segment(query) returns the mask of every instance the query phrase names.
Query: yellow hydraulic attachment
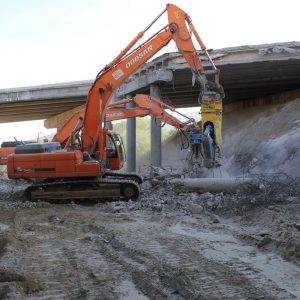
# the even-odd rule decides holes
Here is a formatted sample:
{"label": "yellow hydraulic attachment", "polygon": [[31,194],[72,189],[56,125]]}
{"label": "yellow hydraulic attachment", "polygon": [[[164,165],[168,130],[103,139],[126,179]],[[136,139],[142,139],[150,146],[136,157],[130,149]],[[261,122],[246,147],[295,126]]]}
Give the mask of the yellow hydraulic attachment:
{"label": "yellow hydraulic attachment", "polygon": [[220,157],[221,152],[222,140],[222,97],[219,93],[211,92],[207,92],[202,99],[201,109],[202,123],[202,139],[204,155],[204,163],[207,167],[211,167],[214,165],[218,165]]}

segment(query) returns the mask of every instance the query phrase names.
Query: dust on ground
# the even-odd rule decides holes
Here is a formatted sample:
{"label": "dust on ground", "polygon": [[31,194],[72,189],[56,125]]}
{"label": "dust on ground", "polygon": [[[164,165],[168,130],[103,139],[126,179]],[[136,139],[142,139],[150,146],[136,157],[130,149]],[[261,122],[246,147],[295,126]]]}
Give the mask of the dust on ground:
{"label": "dust on ground", "polygon": [[230,112],[224,115],[224,137],[223,152],[224,156],[223,163],[223,169],[230,170],[231,175],[237,175],[249,173],[253,174],[258,173],[276,173],[283,172],[292,177],[299,177],[300,153],[300,118],[299,114],[300,108],[300,98],[288,102],[274,105],[267,105],[259,107],[253,107],[242,110]]}
{"label": "dust on ground", "polygon": [[[250,174],[271,173],[269,174],[282,172],[292,177],[300,177],[299,164],[300,166],[300,99],[298,98],[286,103],[251,107],[223,114],[223,128],[222,132],[223,138],[221,167],[209,171],[195,172],[195,176],[212,177],[244,176]],[[185,160],[188,155],[188,149],[180,150],[186,141],[183,135],[176,132],[162,145],[162,158],[163,166],[184,172],[189,172],[196,164],[191,165]],[[141,171],[150,163],[150,154],[148,153],[136,163]]]}
{"label": "dust on ground", "polygon": [[151,168],[148,173],[144,173],[143,194],[139,201],[96,203],[72,203],[61,205],[42,202],[33,203],[22,200],[22,189],[29,184],[20,181],[16,182],[4,178],[0,180],[0,253],[1,257],[0,276],[0,299],[295,299],[300,298],[300,214],[299,183],[293,180],[278,178],[285,188],[281,192],[265,177],[263,187],[254,189],[250,186],[233,194],[188,193],[174,190],[170,180],[183,175],[168,169]]}

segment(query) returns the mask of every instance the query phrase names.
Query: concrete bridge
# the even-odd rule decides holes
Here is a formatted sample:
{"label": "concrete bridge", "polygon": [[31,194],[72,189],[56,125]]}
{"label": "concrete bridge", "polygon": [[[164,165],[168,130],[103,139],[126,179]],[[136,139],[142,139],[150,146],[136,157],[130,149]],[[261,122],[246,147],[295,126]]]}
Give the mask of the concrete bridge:
{"label": "concrete bridge", "polygon": [[[300,41],[288,43],[235,47],[209,51],[221,73],[220,80],[226,92],[225,105],[231,103],[300,88]],[[87,93],[93,80],[61,83],[37,86],[6,89],[0,89],[0,123],[30,120],[47,119],[85,104]],[[170,100],[175,107],[185,107],[198,106],[197,102],[199,91],[196,87],[192,87],[192,76],[189,66],[178,53],[167,53],[146,64],[126,81],[117,92],[118,97],[140,92],[149,93],[151,85],[159,86],[161,97]],[[210,64],[204,63],[205,68]]]}
{"label": "concrete bridge", "polygon": [[[300,42],[282,43],[235,47],[209,51],[211,56],[221,71],[220,82],[224,87],[226,95],[224,103],[225,111],[236,107],[244,107],[257,103],[283,100],[291,95],[285,96],[284,92],[300,89]],[[59,127],[73,113],[84,106],[87,93],[94,80],[85,80],[85,81],[62,83],[30,87],[25,87],[0,90],[0,123],[30,120],[45,119],[45,127]],[[199,92],[198,88],[192,86],[192,75],[188,65],[179,53],[167,53],[146,64],[134,74],[118,89],[115,98],[120,98],[138,93],[145,93],[159,97],[178,108],[198,106],[198,98]],[[135,167],[135,119],[130,119],[127,123],[128,165],[129,171],[133,171]],[[152,154],[151,162],[156,165],[161,164],[160,143],[160,129],[152,124],[151,130]],[[204,68],[210,66],[208,62],[204,61]]]}

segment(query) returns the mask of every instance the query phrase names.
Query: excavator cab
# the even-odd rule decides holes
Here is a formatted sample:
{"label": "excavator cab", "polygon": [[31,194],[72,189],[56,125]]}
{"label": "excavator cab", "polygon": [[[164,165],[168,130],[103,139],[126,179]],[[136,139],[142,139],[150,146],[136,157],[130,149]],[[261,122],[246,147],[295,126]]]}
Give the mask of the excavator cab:
{"label": "excavator cab", "polygon": [[111,170],[120,170],[123,166],[126,160],[124,144],[122,139],[120,135],[115,133],[111,131],[108,131],[107,137],[106,152],[106,168],[110,169]]}

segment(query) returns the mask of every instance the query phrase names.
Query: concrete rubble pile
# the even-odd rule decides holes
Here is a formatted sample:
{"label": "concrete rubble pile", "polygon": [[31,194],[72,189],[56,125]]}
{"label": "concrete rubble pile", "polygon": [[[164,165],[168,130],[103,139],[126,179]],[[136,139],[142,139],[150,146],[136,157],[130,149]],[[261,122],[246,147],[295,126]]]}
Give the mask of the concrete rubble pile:
{"label": "concrete rubble pile", "polygon": [[296,203],[300,202],[300,181],[281,175],[270,177],[259,176],[242,180],[243,185],[237,185],[228,192],[193,192],[194,188],[189,191],[190,188],[182,188],[181,182],[188,182],[192,180],[198,182],[198,179],[184,178],[182,174],[175,170],[150,166],[149,172],[143,174],[144,182],[142,186],[142,198],[138,201],[120,202],[106,203],[108,211],[119,213],[133,211],[143,210],[155,212],[171,213],[176,212],[187,215],[196,215],[204,212],[209,215],[215,211],[223,214],[228,211],[236,213],[240,213],[254,207],[269,204],[283,203],[286,201],[289,203]]}
{"label": "concrete rubble pile", "polygon": [[[299,221],[300,205],[300,182],[287,176],[253,177],[250,184],[246,184],[231,192],[204,193],[183,191],[173,184],[174,180],[183,180],[195,176],[194,171],[190,174],[169,168],[150,167],[143,171],[142,195],[140,200],[124,202],[119,201],[91,203],[72,202],[64,204],[23,201],[22,192],[29,184],[24,181],[16,181],[0,178],[0,252],[2,256],[2,265],[0,269],[0,294],[5,299],[47,299],[75,298],[82,294],[87,299],[145,299],[155,299],[159,297],[170,299],[189,299],[197,295],[205,299],[223,299],[224,295],[229,299],[245,298],[256,299],[262,296],[272,299],[294,299],[300,295],[296,287],[299,283],[300,247],[300,225]],[[212,279],[223,283],[216,288],[211,288]]]}

